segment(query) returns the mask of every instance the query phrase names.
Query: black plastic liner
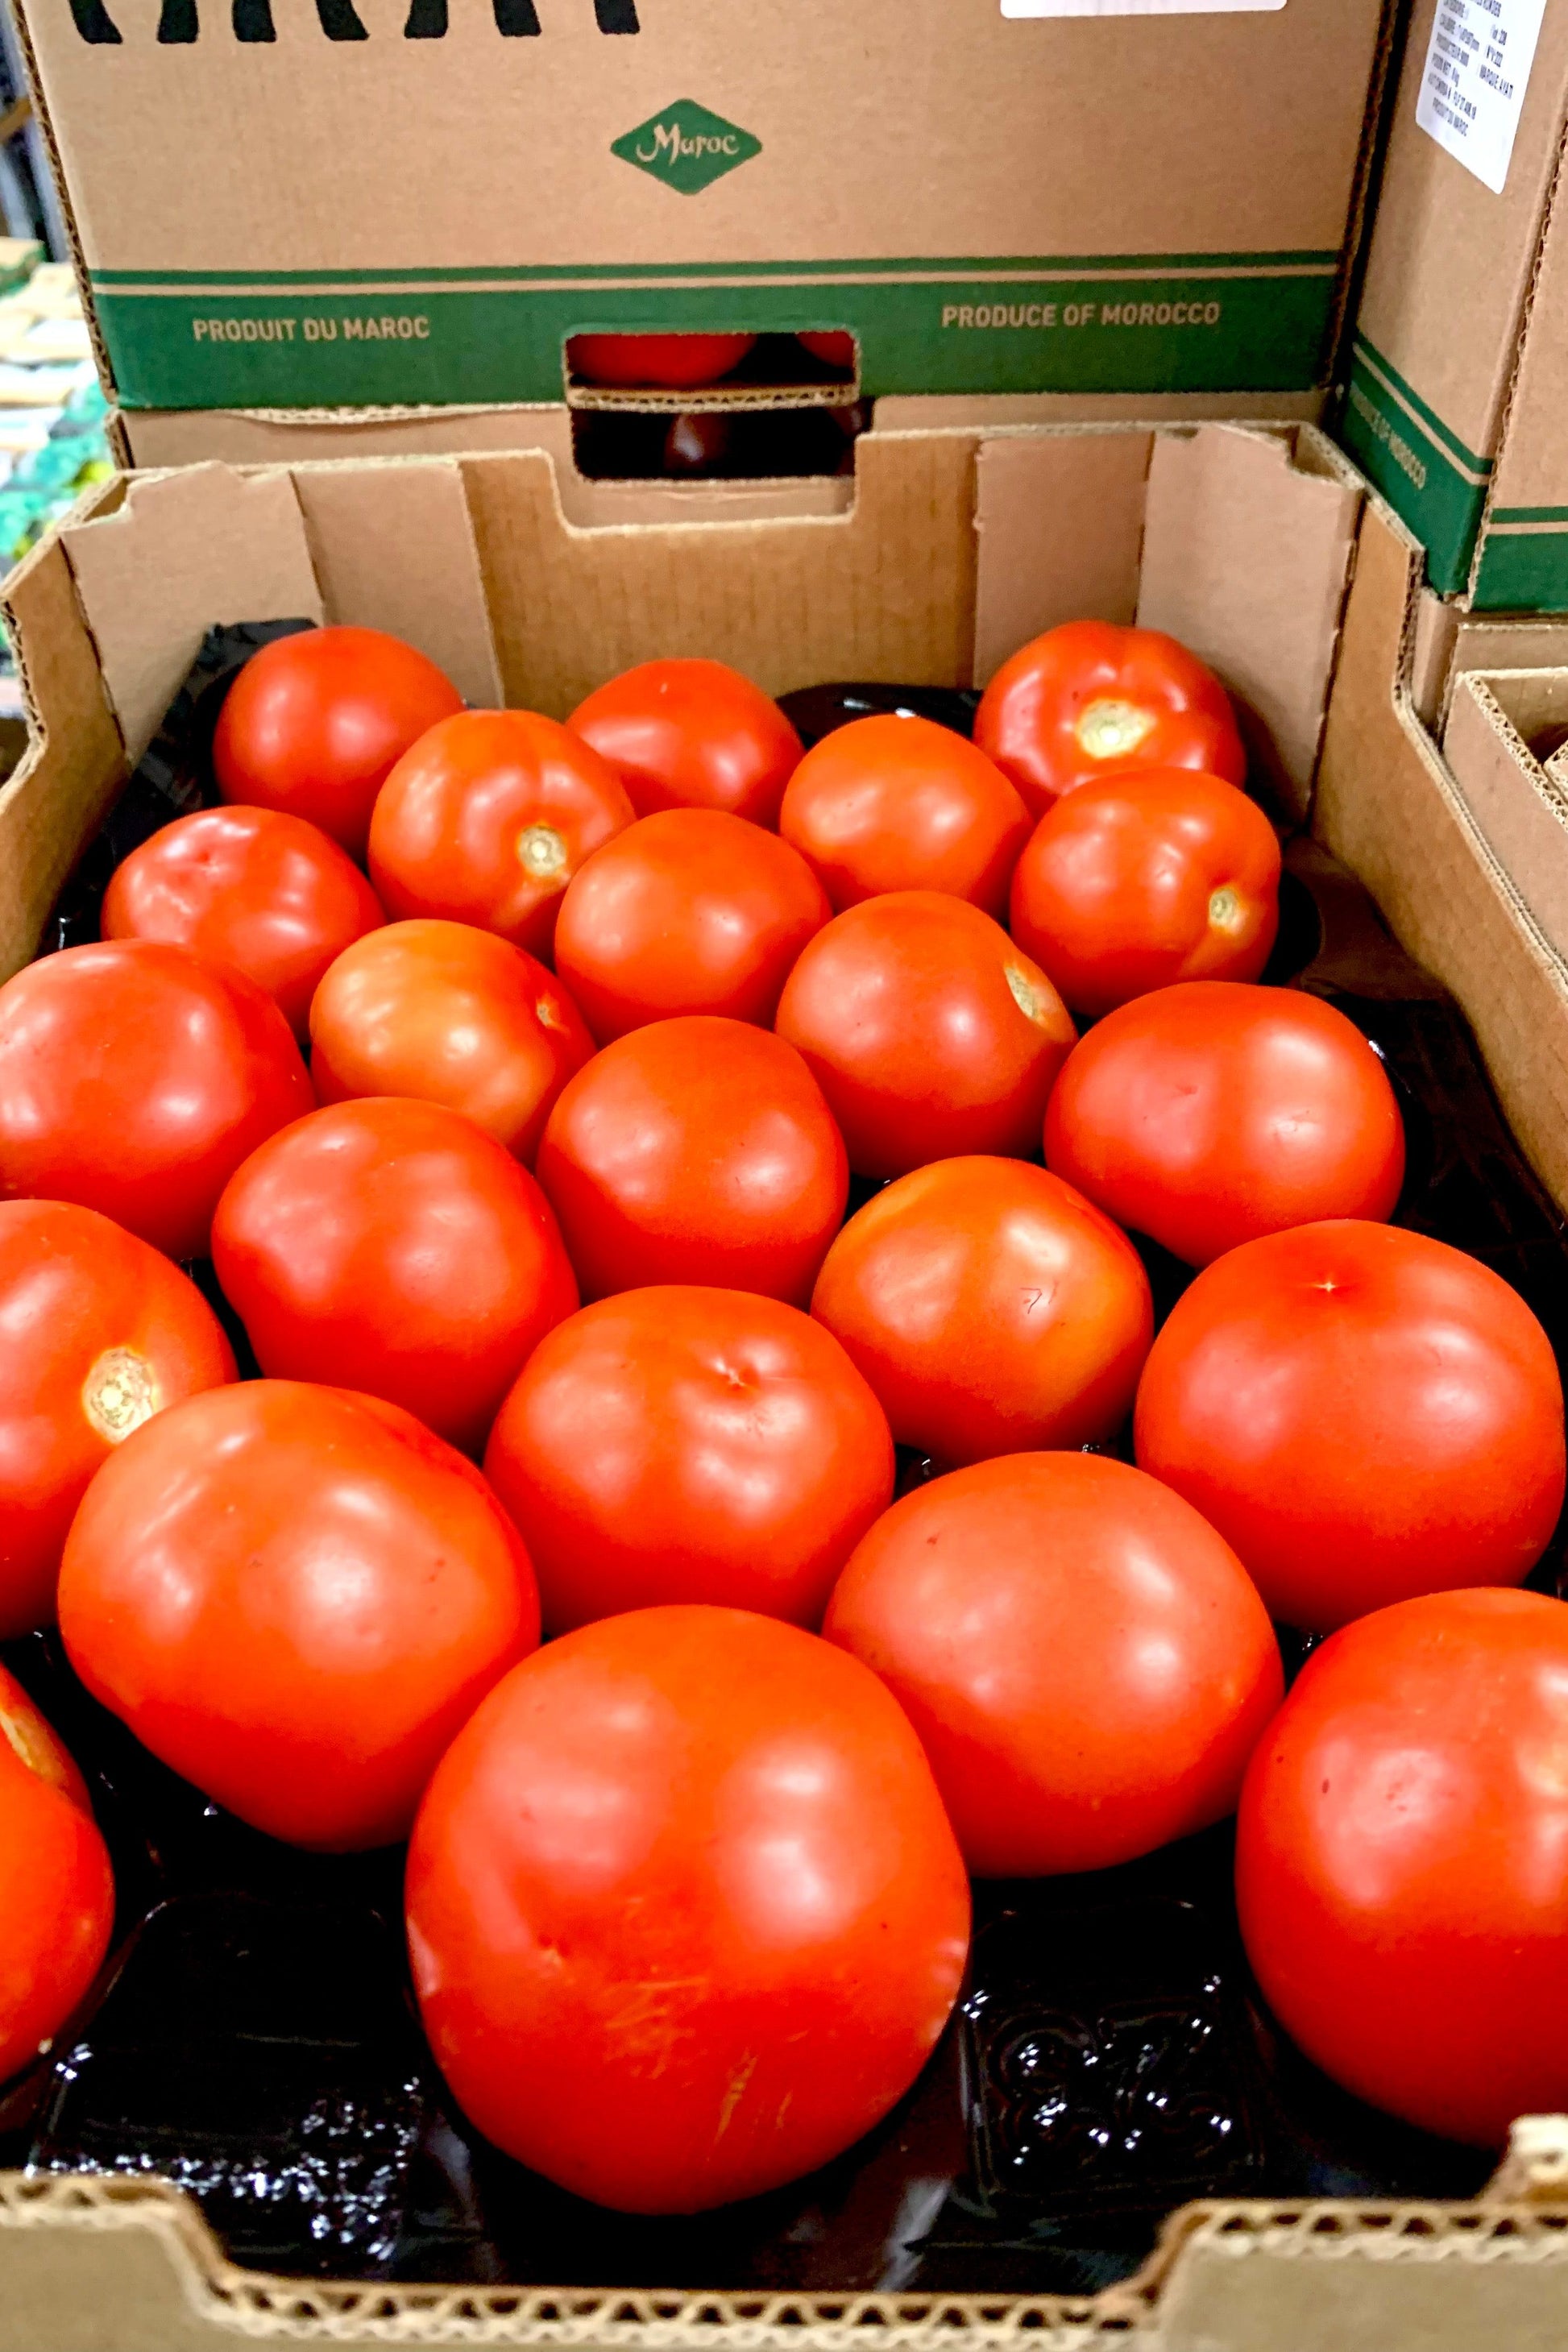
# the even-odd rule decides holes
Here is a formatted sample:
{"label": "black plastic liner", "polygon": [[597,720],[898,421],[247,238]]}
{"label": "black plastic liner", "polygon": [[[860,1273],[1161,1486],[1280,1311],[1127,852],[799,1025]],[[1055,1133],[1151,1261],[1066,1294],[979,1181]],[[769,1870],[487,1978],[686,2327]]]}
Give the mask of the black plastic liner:
{"label": "black plastic liner", "polygon": [[[1404,2127],[1339,2092],[1278,2034],[1252,1985],[1237,1934],[1228,1825],[1092,1876],[979,1885],[971,1975],[958,2017],[914,2089],[884,2125],[828,2168],[773,2195],[696,2219],[627,2219],[563,2193],[479,2139],[445,2094],[413,2011],[401,1934],[401,1850],[326,1860],[294,1852],[239,1824],[154,1760],[79,1686],[51,1634],[3,1652],[86,1771],[115,1864],[121,1906],[111,1962],[53,2058],[0,2091],[0,2164],[165,2175],[191,2189],[235,2260],[294,2274],[445,2282],[803,2291],[1087,2292],[1121,2278],[1145,2255],[1167,2210],[1195,2195],[1470,2197],[1492,2169],[1489,2156]],[[1513,1144],[1458,1010],[1390,940],[1363,891],[1311,843],[1289,845],[1279,940],[1268,977],[1322,994],[1355,1021],[1382,1054],[1405,1111],[1409,1170],[1395,1221],[1471,1251],[1512,1282],[1543,1320],[1562,1361],[1568,1345],[1568,1242],[1563,1220]],[[102,890],[117,860],[174,814],[211,801],[211,729],[237,666],[287,623],[212,632],[157,740],[64,892],[46,948],[95,938]],[[843,686],[788,696],[784,706],[808,741],[871,709],[909,709],[968,732],[976,697],[924,688]],[[1143,1246],[1162,1315],[1192,1277],[1173,1258]],[[1530,1582],[1557,1592],[1564,1571],[1562,1528]],[[1310,1644],[1282,1632],[1288,1671]],[[931,1465],[905,1457],[904,1484],[931,1475]],[[191,1268],[216,1302],[210,1265]]]}

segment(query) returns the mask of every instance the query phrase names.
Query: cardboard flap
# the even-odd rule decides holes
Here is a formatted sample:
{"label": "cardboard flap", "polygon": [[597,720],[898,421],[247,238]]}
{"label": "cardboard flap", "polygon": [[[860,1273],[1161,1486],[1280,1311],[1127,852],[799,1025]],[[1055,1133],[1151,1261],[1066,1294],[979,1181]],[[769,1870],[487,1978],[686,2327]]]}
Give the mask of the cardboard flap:
{"label": "cardboard flap", "polygon": [[216,464],[134,481],[115,512],[63,528],[61,535],[99,658],[99,666],[132,765],[140,757],[194,660],[206,629],[215,624],[299,616],[321,621],[325,614],[293,485],[285,472],[243,477]]}
{"label": "cardboard flap", "polygon": [[973,439],[960,436],[868,440],[860,450],[854,504],[844,513],[743,513],[743,519],[678,520],[581,530],[566,519],[551,458],[542,452],[463,459],[507,702],[561,717],[616,670],[657,656],[706,656],[730,662],[773,694],[835,678],[949,685],[968,679],[973,637]]}
{"label": "cardboard flap", "polygon": [[1568,952],[1568,799],[1529,749],[1529,738],[1545,725],[1568,721],[1568,670],[1546,670],[1489,677],[1466,673],[1458,678],[1444,738],[1444,753],[1473,818],[1554,949]]}
{"label": "cardboard flap", "polygon": [[423,460],[367,460],[349,467],[301,465],[291,474],[328,621],[375,627],[412,644],[440,667],[471,706],[492,709],[500,701],[500,677],[487,610],[481,570],[460,468],[450,457]]}
{"label": "cardboard flap", "polygon": [[976,464],[975,527],[978,540],[973,682],[984,685],[1012,652],[1053,625],[1088,616],[1130,624],[1136,611],[1147,478],[1155,438],[1152,432],[1085,429],[984,439]]}
{"label": "cardboard flap", "polygon": [[1297,465],[1290,437],[1220,425],[1159,437],[1150,468],[1137,620],[1177,637],[1214,668],[1240,704],[1249,748],[1293,813],[1303,815],[1310,801],[1363,497],[1350,477],[1327,461],[1323,445],[1310,444],[1310,466]]}
{"label": "cardboard flap", "polygon": [[[5,583],[4,615],[27,697],[31,741],[24,757],[0,790],[0,829],[7,852],[0,863],[0,981],[17,971],[36,951],[40,926],[88,838],[124,779],[126,765],[121,735],[100,677],[94,645],[79,607],[70,568],[59,539],[50,535],[28,556]],[[107,495],[118,499],[118,484]]]}

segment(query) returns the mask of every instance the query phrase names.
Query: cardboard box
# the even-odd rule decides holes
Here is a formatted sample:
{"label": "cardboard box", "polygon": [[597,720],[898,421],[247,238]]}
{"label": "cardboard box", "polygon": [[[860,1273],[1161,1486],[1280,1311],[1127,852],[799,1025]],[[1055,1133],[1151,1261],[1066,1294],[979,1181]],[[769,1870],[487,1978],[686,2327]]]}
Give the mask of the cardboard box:
{"label": "cardboard box", "polygon": [[[3,604],[27,689],[33,740],[0,795],[0,971],[27,959],[65,877],[216,618],[309,615],[396,628],[446,666],[468,697],[563,711],[606,671],[657,653],[718,653],[777,691],[844,675],[945,686],[983,680],[1025,636],[1086,612],[1172,628],[1215,665],[1238,699],[1254,751],[1289,805],[1333,847],[1372,882],[1405,942],[1461,996],[1520,1137],[1561,1201],[1568,1201],[1568,966],[1499,862],[1466,798],[1479,772],[1456,717],[1449,768],[1417,720],[1409,687],[1421,555],[1315,431],[1210,425],[1200,428],[949,429],[867,436],[847,503],[821,512],[694,486],[597,487],[598,511],[574,522],[545,450],[231,469],[216,464],[116,480],[95,492],[11,576]],[[1493,2189],[1470,2204],[1337,2200],[1207,2201],[1182,2209],[1138,2276],[1093,2298],[967,2294],[804,2294],[324,2284],[268,2276],[227,2263],[191,2204],[144,2179],[0,2175],[0,2352],[210,2352],[254,2337],[342,2347],[574,2345],[584,2352],[852,2352],[870,2336],[920,2352],[963,2341],[987,2352],[1029,2338],[1046,2352],[1075,2352],[1131,2334],[1155,2352],[1471,2351],[1479,2343],[1545,2352],[1562,2343],[1568,2287],[1568,2119],[1529,2122]]]}
{"label": "cardboard box", "polygon": [[861,0],[852,8],[744,0],[328,0],[287,9],[261,0],[37,0],[24,15],[36,97],[61,169],[111,385],[127,409],[551,402],[563,396],[563,341],[576,330],[850,328],[865,393],[1306,391],[1325,379],[1366,173],[1366,128],[1386,53],[1384,0]]}
{"label": "cardboard box", "polygon": [[1430,584],[1479,610],[1568,610],[1568,193],[1562,166],[1568,130],[1568,0],[1416,0],[1401,74],[1356,328],[1342,435],[1347,448],[1426,547]]}

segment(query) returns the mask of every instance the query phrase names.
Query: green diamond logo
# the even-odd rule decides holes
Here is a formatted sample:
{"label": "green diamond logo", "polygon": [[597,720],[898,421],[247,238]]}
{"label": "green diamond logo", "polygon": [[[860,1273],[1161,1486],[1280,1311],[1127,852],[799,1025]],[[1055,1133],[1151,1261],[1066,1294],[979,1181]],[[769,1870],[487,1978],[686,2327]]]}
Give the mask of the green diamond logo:
{"label": "green diamond logo", "polygon": [[761,141],[691,100],[679,100],[613,143],[611,152],[683,194],[696,194],[761,152]]}

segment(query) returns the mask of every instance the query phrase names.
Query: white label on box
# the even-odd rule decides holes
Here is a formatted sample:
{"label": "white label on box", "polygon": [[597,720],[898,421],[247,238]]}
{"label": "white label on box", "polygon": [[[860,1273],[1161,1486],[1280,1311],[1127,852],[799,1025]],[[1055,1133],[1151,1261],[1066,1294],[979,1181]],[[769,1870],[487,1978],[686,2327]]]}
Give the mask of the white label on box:
{"label": "white label on box", "polygon": [[1052,18],[1119,16],[1137,15],[1257,13],[1281,9],[1287,0],[1001,0],[1001,14],[1008,18]]}
{"label": "white label on box", "polygon": [[1416,110],[1417,124],[1495,194],[1503,190],[1542,17],[1545,0],[1438,0]]}

